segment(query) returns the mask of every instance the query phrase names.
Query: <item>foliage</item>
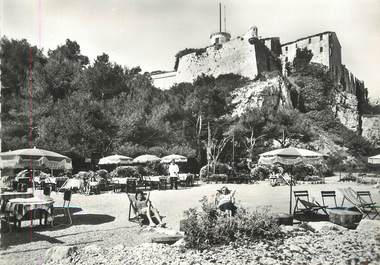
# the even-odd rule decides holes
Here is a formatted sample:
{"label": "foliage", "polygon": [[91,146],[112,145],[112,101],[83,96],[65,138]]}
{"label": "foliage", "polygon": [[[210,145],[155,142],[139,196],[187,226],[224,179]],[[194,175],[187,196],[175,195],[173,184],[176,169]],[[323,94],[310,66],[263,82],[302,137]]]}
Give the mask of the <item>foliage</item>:
{"label": "foliage", "polygon": [[302,48],[304,49],[297,48],[296,53],[296,55],[293,61],[293,66],[297,69],[299,69],[308,65],[313,56],[313,55],[312,51],[307,49],[308,48]]}
{"label": "foliage", "polygon": [[207,200],[206,196],[201,201],[201,210],[191,208],[185,212],[186,218],[183,227],[185,234],[186,246],[190,248],[205,249],[217,245],[227,245],[234,242],[236,245],[263,240],[270,240],[284,236],[275,221],[269,214],[269,210],[265,208],[250,212],[243,208],[239,208],[234,217],[228,217],[218,210],[216,208],[214,203]]}
{"label": "foliage", "polygon": [[251,169],[250,175],[252,179],[257,180],[263,180],[269,178],[270,172],[270,168],[269,170],[268,166],[262,165],[257,165]]}
{"label": "foliage", "polygon": [[146,176],[169,175],[167,170],[168,170],[165,164],[159,162],[159,161],[155,161],[153,162],[149,162],[140,167],[140,171],[141,175]]}
{"label": "foliage", "polygon": [[116,168],[112,175],[116,177],[127,178],[127,177],[140,178],[141,176],[139,167],[135,166],[121,166]]}
{"label": "foliage", "polygon": [[[209,174],[213,173],[214,174],[222,174],[231,175],[232,173],[232,168],[227,164],[226,164],[218,162],[214,163],[210,163],[209,168],[209,170],[207,164],[200,169],[200,179],[202,180],[206,180],[207,178],[207,172],[209,171]],[[213,172],[213,169],[215,169],[215,172]]]}

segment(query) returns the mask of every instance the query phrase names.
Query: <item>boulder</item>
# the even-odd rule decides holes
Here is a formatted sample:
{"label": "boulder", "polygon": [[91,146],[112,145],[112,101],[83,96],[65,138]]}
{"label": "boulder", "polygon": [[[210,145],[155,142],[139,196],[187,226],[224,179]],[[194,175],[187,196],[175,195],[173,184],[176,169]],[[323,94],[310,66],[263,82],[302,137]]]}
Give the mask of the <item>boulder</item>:
{"label": "boulder", "polygon": [[380,228],[380,220],[376,220],[362,219],[359,224],[356,230],[361,232],[368,233],[379,234]]}
{"label": "boulder", "polygon": [[347,229],[343,227],[332,223],[327,221],[323,221],[319,222],[308,222],[307,225],[315,231],[320,232],[324,232],[333,230],[334,231],[343,231],[347,230]]}
{"label": "boulder", "polygon": [[77,252],[77,247],[75,246],[56,246],[47,250],[45,256],[45,262],[43,263],[51,263],[55,264],[59,263],[63,260],[68,258]]}

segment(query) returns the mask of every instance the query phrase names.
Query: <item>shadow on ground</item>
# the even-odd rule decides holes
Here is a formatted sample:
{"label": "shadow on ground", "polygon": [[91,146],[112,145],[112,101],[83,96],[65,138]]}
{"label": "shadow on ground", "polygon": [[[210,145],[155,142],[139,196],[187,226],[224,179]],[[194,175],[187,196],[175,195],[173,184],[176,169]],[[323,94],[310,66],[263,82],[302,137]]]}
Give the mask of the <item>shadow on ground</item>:
{"label": "shadow on ground", "polygon": [[[26,226],[27,222],[26,221],[22,223],[22,227],[16,230],[6,232],[1,234],[0,243],[2,249],[6,248],[10,246],[23,244],[31,242],[41,241],[45,241],[54,244],[61,244],[65,242],[56,239],[60,236],[52,237],[38,233],[38,232],[49,231],[57,231],[71,227],[67,225],[57,225],[67,223],[67,218],[62,215],[54,218],[56,226],[53,227],[49,226],[35,226],[31,230],[29,226]],[[72,218],[73,222],[71,226],[86,225],[98,225],[114,221],[115,217],[109,215],[99,214],[83,214],[81,215],[73,215]]]}

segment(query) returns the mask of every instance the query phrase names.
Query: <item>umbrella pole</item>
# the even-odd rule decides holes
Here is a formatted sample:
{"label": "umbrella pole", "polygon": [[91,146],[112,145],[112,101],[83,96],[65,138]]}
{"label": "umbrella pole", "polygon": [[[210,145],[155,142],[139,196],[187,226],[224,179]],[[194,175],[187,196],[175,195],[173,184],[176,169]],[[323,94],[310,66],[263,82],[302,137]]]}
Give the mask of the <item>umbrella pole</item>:
{"label": "umbrella pole", "polygon": [[291,173],[290,184],[290,203],[289,210],[289,214],[292,214],[292,175]]}

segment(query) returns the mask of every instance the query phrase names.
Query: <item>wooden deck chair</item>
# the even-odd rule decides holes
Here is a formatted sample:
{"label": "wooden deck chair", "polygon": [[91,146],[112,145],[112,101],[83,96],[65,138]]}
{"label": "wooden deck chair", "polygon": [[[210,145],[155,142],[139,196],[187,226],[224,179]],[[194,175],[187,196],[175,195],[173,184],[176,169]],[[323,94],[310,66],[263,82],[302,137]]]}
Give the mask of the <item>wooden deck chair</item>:
{"label": "wooden deck chair", "polygon": [[133,222],[137,222],[141,227],[143,224],[143,216],[139,215],[137,210],[135,206],[135,200],[136,202],[135,196],[134,194],[130,194],[126,193],[129,201],[128,219],[128,221]]}
{"label": "wooden deck chair", "polygon": [[[135,200],[136,202],[135,195],[136,194],[130,194],[126,193],[129,201],[128,220],[129,221],[139,223],[140,226],[144,225],[148,220],[147,216],[146,215],[138,214],[138,212],[135,206]],[[160,213],[160,218],[162,219],[166,216],[162,216]],[[156,221],[154,217],[153,216],[152,218],[155,223]]]}
{"label": "wooden deck chair", "polygon": [[[376,203],[372,202],[371,203],[367,202],[366,202],[362,199],[360,199],[360,197],[353,189],[349,187],[350,188],[337,189],[343,194],[342,207],[343,205],[345,200],[346,200],[352,204],[359,212],[363,214],[363,218],[367,217],[370,219],[375,219],[379,214],[378,210],[376,208]],[[363,194],[362,197],[364,196]]]}
{"label": "wooden deck chair", "polygon": [[294,195],[295,199],[296,199],[294,208],[293,213],[294,216],[311,215],[309,214],[318,215],[319,210],[322,210],[324,214],[324,219],[328,218],[328,214],[326,210],[327,207],[319,204],[318,202],[310,202],[309,198],[309,194],[307,190],[303,190],[301,191],[294,191]]}

